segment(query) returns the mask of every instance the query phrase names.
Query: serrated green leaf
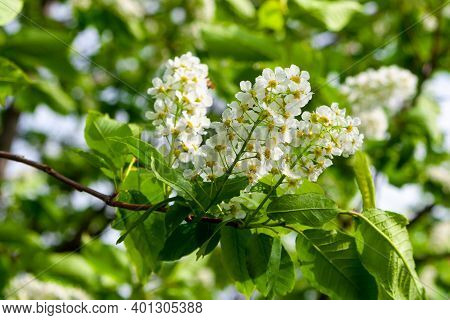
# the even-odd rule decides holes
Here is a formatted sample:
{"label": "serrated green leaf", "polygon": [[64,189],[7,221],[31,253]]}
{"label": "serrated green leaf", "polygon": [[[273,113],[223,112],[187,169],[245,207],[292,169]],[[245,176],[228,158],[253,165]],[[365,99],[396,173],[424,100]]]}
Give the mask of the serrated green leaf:
{"label": "serrated green leaf", "polygon": [[158,203],[164,199],[164,192],[163,187],[160,181],[156,179],[155,175],[147,170],[141,168],[137,168],[130,171],[126,178],[122,182],[120,189],[122,190],[129,191],[133,190],[141,192],[149,201],[151,203]]}
{"label": "serrated green leaf", "polygon": [[100,114],[100,113],[90,111],[87,117],[84,134],[87,145],[93,150],[101,154],[108,159],[109,159],[117,171],[122,168],[126,161],[127,149],[124,145],[112,139],[118,139],[128,137],[128,138],[132,137],[133,133],[127,124],[119,122],[110,118],[109,116]]}
{"label": "serrated green leaf", "polygon": [[[134,228],[124,242],[131,259],[137,271],[139,278],[144,282],[152,271],[158,267],[159,263],[159,254],[163,247],[166,238],[165,217],[164,213],[153,212],[145,221]],[[119,209],[119,215],[117,219],[127,230],[136,220],[140,218],[143,213]],[[141,194],[137,192],[131,193],[122,191],[118,200],[131,203],[148,203],[148,200]]]}
{"label": "serrated green leaf", "polygon": [[102,157],[98,155],[91,152],[88,152],[84,150],[75,148],[70,148],[69,151],[76,154],[87,161],[93,166],[99,168],[103,167],[108,168],[108,165]]}
{"label": "serrated green leaf", "polygon": [[247,265],[249,273],[256,287],[264,296],[275,295],[283,296],[293,289],[295,282],[295,273],[293,263],[289,255],[282,245],[279,238],[272,238],[264,234],[253,234],[248,241],[247,256]]}
{"label": "serrated green leaf", "polygon": [[234,227],[225,226],[221,232],[221,239],[220,239],[222,251],[222,262],[227,272],[233,280],[241,284],[240,288],[246,290],[244,292],[247,296],[251,294],[253,284],[250,278],[246,263],[247,261],[247,246],[251,234],[249,230],[233,228]]}
{"label": "serrated green leaf", "polygon": [[7,24],[13,20],[21,11],[23,6],[23,1],[21,0],[4,0],[0,1],[0,26],[6,25]]}
{"label": "serrated green leaf", "polygon": [[355,237],[358,250],[362,262],[365,267],[372,275],[376,279],[378,287],[378,297],[381,299],[420,299],[424,298],[424,291],[415,269],[415,264],[413,259],[412,248],[406,227],[407,220],[402,216],[395,213],[382,211],[377,209],[364,210],[363,214],[357,216],[359,221],[356,231]]}
{"label": "serrated green leaf", "polygon": [[[308,180],[306,180],[302,182],[302,184],[294,191],[296,195],[297,194],[316,193],[324,195],[325,193],[323,189],[318,183],[311,182]],[[286,194],[287,189],[288,191],[288,186],[285,186],[281,185],[281,186],[277,188],[277,195],[281,196],[282,195]]]}
{"label": "serrated green leaf", "polygon": [[270,236],[263,234],[252,234],[248,241],[247,256],[247,266],[249,274],[258,290],[262,295],[267,296],[270,291],[267,272],[269,262],[271,254],[272,244],[272,239]]}
{"label": "serrated green leaf", "polygon": [[127,137],[120,139],[111,139],[114,141],[127,147],[130,153],[134,155],[146,168],[151,170],[152,172],[158,180],[168,185],[172,188],[177,191],[178,195],[194,202],[202,209],[203,207],[197,199],[197,196],[191,183],[183,177],[181,170],[174,169],[168,166],[162,155],[151,145],[135,137]]}
{"label": "serrated green leaf", "polygon": [[370,164],[368,156],[362,151],[358,151],[355,155],[353,161],[353,166],[357,182],[362,196],[363,202],[363,209],[369,209],[376,207],[375,193],[375,189],[374,184],[370,170]]}
{"label": "serrated green leaf", "polygon": [[376,286],[374,280],[364,268],[359,259],[354,238],[341,232],[334,230],[309,229],[298,233],[296,244],[297,252],[301,265],[301,269],[304,276],[315,288],[334,299],[376,299]]}
{"label": "serrated green leaf", "polygon": [[308,194],[294,195],[286,195],[273,199],[267,209],[267,213],[271,219],[284,221],[288,223],[296,223],[308,226],[316,227],[320,226],[336,217],[339,212],[339,210],[333,201],[323,195],[316,193],[306,193]]}
{"label": "serrated green leaf", "polygon": [[269,282],[271,291],[276,295],[283,296],[293,290],[295,283],[295,274],[294,265],[289,254],[283,246],[279,238],[274,238],[272,248],[271,257],[269,262],[268,275]]}

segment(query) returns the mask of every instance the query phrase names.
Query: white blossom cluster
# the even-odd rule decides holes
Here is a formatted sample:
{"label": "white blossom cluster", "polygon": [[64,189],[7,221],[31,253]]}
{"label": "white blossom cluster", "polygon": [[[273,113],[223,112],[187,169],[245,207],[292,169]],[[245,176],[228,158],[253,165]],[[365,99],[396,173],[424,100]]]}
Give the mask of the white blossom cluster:
{"label": "white blossom cluster", "polygon": [[400,110],[416,93],[417,89],[417,77],[409,71],[394,65],[392,66],[382,67],[377,70],[371,69],[350,77],[346,78],[344,83],[340,88],[341,92],[346,96],[354,114],[361,118],[363,125],[362,129],[366,136],[376,139],[383,139],[386,135],[388,124],[387,116],[394,114]]}
{"label": "white blossom cluster", "polygon": [[6,292],[7,299],[28,300],[82,300],[91,299],[89,295],[82,290],[77,288],[64,286],[54,283],[40,281],[29,274],[22,274],[15,277],[11,282],[9,288]]}
{"label": "white blossom cluster", "polygon": [[187,163],[193,160],[195,155],[199,153],[199,148],[202,142],[202,136],[206,133],[205,129],[209,128],[210,121],[206,114],[208,109],[212,104],[212,97],[208,89],[208,67],[200,63],[199,59],[189,52],[181,56],[168,60],[165,66],[165,71],[162,78],[154,78],[152,82],[153,86],[147,92],[155,98],[154,111],[147,113],[147,117],[151,120],[156,128],[155,135],[163,142],[160,146],[160,150],[164,155],[169,156],[172,167],[178,167],[180,163]]}
{"label": "white blossom cluster", "polygon": [[287,176],[284,182],[297,188],[303,178],[315,181],[325,168],[332,164],[331,159],[335,156],[348,156],[361,146],[363,137],[358,130],[359,120],[345,115],[345,111],[338,108],[337,104],[319,107],[315,112],[302,112],[302,108],[311,100],[312,95],[308,73],[293,65],[287,68],[264,69],[262,75],[256,78],[255,83],[244,81],[240,83],[241,91],[235,95],[236,100],[229,104],[222,116],[222,122],[214,122],[211,126],[215,131],[215,135],[208,139],[194,158],[194,170],[185,170],[185,176],[190,177],[200,176],[204,181],[211,181],[223,175],[246,175],[251,185],[268,174]]}
{"label": "white blossom cluster", "polygon": [[[304,178],[315,182],[322,172],[332,164],[332,159],[336,156],[350,156],[362,145],[363,135],[359,133],[360,120],[346,115],[344,109],[340,109],[335,102],[330,106],[321,106],[313,112],[301,112],[311,99],[312,95],[308,72],[302,71],[295,64],[287,68],[264,69],[261,75],[256,78],[254,83],[245,80],[240,83],[240,91],[235,96],[236,100],[230,103],[222,114],[222,121],[210,123],[206,116],[207,108],[212,105],[212,99],[208,91],[207,67],[201,64],[199,59],[189,53],[167,62],[164,77],[153,79],[153,87],[148,91],[156,100],[153,112],[149,112],[148,116],[153,122],[158,137],[166,140],[162,148],[163,153],[169,157],[172,165],[176,167],[183,163],[185,177],[194,180],[198,177],[206,182],[212,182],[221,177],[232,178],[236,176],[246,176],[249,182],[249,188],[262,178],[268,176],[276,177],[287,192],[296,190]],[[219,214],[227,214],[240,219],[245,218],[246,212],[241,200],[242,194],[215,208],[220,210]],[[202,138],[208,128],[212,129],[212,135],[204,142]],[[261,203],[262,198],[257,201],[253,199],[252,203]]]}

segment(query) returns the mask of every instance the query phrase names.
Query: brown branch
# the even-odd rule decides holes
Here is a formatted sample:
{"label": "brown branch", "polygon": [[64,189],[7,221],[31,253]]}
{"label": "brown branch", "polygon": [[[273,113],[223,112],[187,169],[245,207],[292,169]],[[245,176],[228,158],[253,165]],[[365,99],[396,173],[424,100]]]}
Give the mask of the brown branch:
{"label": "brown branch", "polygon": [[[17,126],[20,116],[20,112],[11,104],[4,112],[2,116],[1,126],[0,141],[0,150],[9,151],[14,140],[17,130]],[[0,180],[2,180],[4,176],[4,172],[6,165],[6,160],[1,159],[0,162]]]}
{"label": "brown branch", "polygon": [[[114,200],[117,194],[109,195],[104,194],[81,184],[63,175],[47,165],[36,162],[25,158],[21,156],[4,151],[0,151],[0,158],[22,163],[35,168],[42,171],[78,191],[87,193],[99,199],[109,206],[114,207],[121,208],[133,211],[144,211],[151,208],[151,204],[135,204],[118,201]],[[162,211],[165,208],[161,208]]]}
{"label": "brown branch", "polygon": [[[79,183],[63,175],[47,165],[36,162],[25,158],[25,157],[4,151],[0,151],[0,159],[5,159],[25,164],[44,172],[60,181],[78,191],[87,193],[99,199],[109,206],[114,207],[121,208],[133,211],[145,211],[153,206],[150,204],[134,204],[113,200],[117,196],[117,192],[111,195],[106,195]],[[218,218],[208,217],[205,216],[200,219],[205,222],[217,224],[222,222],[222,219]],[[236,227],[240,227],[239,223],[235,221],[230,221],[226,225]],[[185,218],[185,222],[192,222],[195,217],[191,214]],[[167,211],[167,207],[162,207],[157,210],[164,212]]]}

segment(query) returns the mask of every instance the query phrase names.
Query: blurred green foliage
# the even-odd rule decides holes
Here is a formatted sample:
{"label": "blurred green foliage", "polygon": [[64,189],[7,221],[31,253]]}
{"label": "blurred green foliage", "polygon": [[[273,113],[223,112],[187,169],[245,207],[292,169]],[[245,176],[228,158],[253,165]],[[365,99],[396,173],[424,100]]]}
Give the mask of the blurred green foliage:
{"label": "blurred green foliage", "polygon": [[[190,50],[196,53],[209,68],[216,95],[215,109],[219,110],[223,101],[230,101],[238,88],[239,81],[253,79],[265,67],[297,65],[311,73],[314,96],[311,105],[315,107],[335,101],[346,107],[345,101],[334,85],[338,80],[371,67],[394,64],[407,68],[419,77],[420,91],[413,104],[390,120],[389,139],[380,142],[368,141],[365,147],[377,172],[386,176],[392,185],[416,184],[431,195],[431,206],[414,218],[409,228],[418,270],[429,298],[441,299],[450,293],[449,192],[426,175],[428,167],[450,159],[436,122],[439,115],[439,104],[422,88],[437,71],[449,71],[450,6],[439,0],[362,1],[292,0],[119,0],[115,1],[103,0],[25,0],[21,12],[22,1],[0,0],[0,90],[1,119],[0,149],[10,149],[13,142],[25,143],[25,147],[38,151],[41,160],[67,176],[86,185],[101,185],[112,190],[109,180],[121,179],[124,173],[119,170],[127,160],[122,154],[120,144],[86,140],[98,156],[86,155],[72,139],[60,139],[34,127],[7,132],[8,126],[45,108],[79,122],[100,117],[98,112],[151,129],[144,113],[153,105],[146,92],[163,61],[173,56]],[[178,257],[175,248],[164,248],[141,225],[145,239],[127,238],[125,247],[112,245],[107,236],[112,232],[109,226],[114,217],[114,211],[99,202],[80,200],[70,188],[40,173],[19,168],[18,174],[10,174],[0,165],[1,192],[0,209],[0,296],[4,297],[9,281],[22,272],[32,273],[39,279],[80,287],[97,299],[136,298],[208,299],[219,298],[243,298],[233,287],[233,281],[224,274],[221,256],[227,257],[227,245],[215,248],[211,255],[196,261],[193,254],[179,261],[156,262],[156,256],[136,263],[141,246],[150,245],[152,253],[169,252],[171,261]],[[347,160],[338,162],[318,180],[324,191],[342,207],[351,208],[359,206],[356,183],[347,183],[354,175]],[[294,290],[287,295],[285,288],[274,286],[273,296],[277,298],[298,299],[328,298],[308,285],[298,268],[294,271],[285,266],[282,276],[296,278]],[[153,187],[157,182],[152,175],[143,176],[133,171],[122,186],[126,191],[139,183],[146,198],[161,199]],[[133,130],[105,118],[105,128],[111,131],[128,130],[129,137],[136,134]],[[109,148],[118,154],[113,163],[107,163],[102,155],[102,148]],[[171,235],[170,223],[162,220],[160,232]],[[297,254],[287,236],[285,244],[292,258]],[[147,269],[154,271],[143,286],[141,279],[148,275]],[[439,208],[440,216],[430,214],[432,207]],[[417,157],[418,149],[424,149],[424,155]],[[59,123],[45,123],[58,129]],[[48,147],[57,144],[57,153]],[[13,119],[11,109],[20,115]],[[157,215],[151,219],[164,219]]]}

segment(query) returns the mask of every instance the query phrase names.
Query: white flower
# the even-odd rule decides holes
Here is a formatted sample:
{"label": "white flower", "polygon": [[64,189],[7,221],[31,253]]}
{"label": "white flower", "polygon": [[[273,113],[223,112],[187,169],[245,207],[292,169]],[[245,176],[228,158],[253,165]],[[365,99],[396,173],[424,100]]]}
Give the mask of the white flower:
{"label": "white flower", "polygon": [[394,66],[382,67],[378,70],[370,69],[354,76],[347,77],[344,83],[340,88],[341,92],[346,96],[352,108],[353,113],[361,118],[363,125],[363,131],[369,138],[380,139],[384,138],[387,130],[387,117],[382,115],[383,110],[387,111],[389,115],[395,114],[409,102],[417,92],[417,77],[408,70],[392,65]]}
{"label": "white flower", "polygon": [[376,109],[365,111],[359,113],[359,118],[361,119],[361,123],[363,123],[362,130],[366,137],[374,139],[381,140],[385,138],[387,132],[388,126],[388,121],[386,113],[380,108],[376,108]]}
{"label": "white flower", "polygon": [[207,110],[212,104],[212,97],[208,89],[208,69],[206,65],[201,64],[199,59],[189,52],[181,56],[171,59],[165,64],[165,71],[162,78],[156,78],[152,80],[153,87],[147,92],[155,98],[154,111],[147,112],[147,116],[155,126],[156,139],[163,137],[168,141],[159,150],[170,157],[169,161],[173,167],[177,167],[182,163],[187,163],[193,161],[194,157],[198,155],[202,141],[201,135],[206,134],[206,129],[210,127],[210,121],[206,116]]}
{"label": "white flower", "polygon": [[226,172],[230,175],[242,175],[247,177],[251,185],[268,174],[278,175],[283,174],[287,176],[286,183],[289,189],[299,185],[302,179],[316,181],[322,172],[331,165],[334,156],[349,156],[362,146],[363,135],[359,133],[360,120],[345,115],[345,110],[339,109],[337,104],[319,107],[315,112],[302,112],[302,107],[306,105],[312,96],[308,80],[310,75],[295,66],[287,68],[264,69],[262,75],[256,78],[254,86],[248,80],[240,83],[241,91],[236,94],[236,98],[223,113],[221,123],[213,123],[211,126],[217,133],[210,137],[201,148],[204,152],[199,152],[193,161],[194,171],[188,170],[185,176],[200,176],[206,181],[212,181]]}

